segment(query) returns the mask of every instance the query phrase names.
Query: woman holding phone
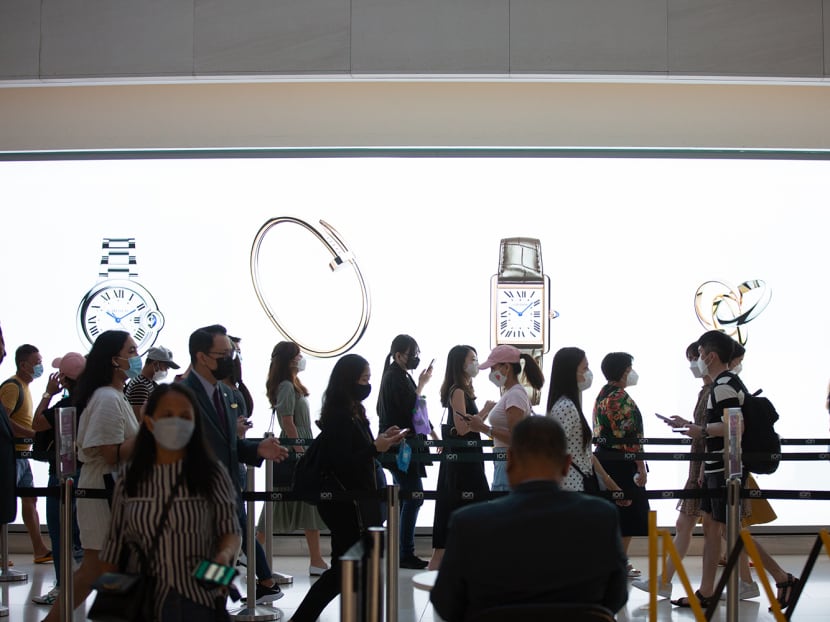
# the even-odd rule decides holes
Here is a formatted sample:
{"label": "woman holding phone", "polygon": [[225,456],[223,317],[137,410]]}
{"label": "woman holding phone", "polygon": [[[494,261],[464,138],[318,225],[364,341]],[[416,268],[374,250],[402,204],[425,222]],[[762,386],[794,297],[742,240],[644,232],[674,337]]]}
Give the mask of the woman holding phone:
{"label": "woman holding phone", "polygon": [[[427,435],[416,434],[413,418],[417,402],[423,392],[424,387],[432,377],[432,366],[427,367],[420,372],[417,385],[409,373],[419,368],[420,363],[418,343],[410,335],[400,334],[394,338],[384,364],[377,405],[379,420],[379,430],[383,432],[392,427],[409,430],[407,439],[423,441]],[[399,564],[401,568],[424,569],[429,563],[415,556],[414,537],[417,518],[423,499],[403,499],[400,504],[400,521]],[[428,449],[422,445],[411,446],[412,452],[411,462],[404,468],[397,464],[389,468],[402,496],[423,491],[422,478],[426,476],[426,462],[416,460],[415,455],[428,455]]]}
{"label": "woman holding phone", "polygon": [[[440,391],[441,403],[445,410],[442,429],[451,431],[443,440],[456,443],[447,449],[448,453],[462,454],[466,457],[483,454],[481,446],[467,447],[466,441],[481,441],[480,433],[488,430],[489,426],[484,423],[495,403],[489,400],[479,412],[471,380],[478,374],[477,352],[473,347],[465,345],[455,345],[448,354],[444,379]],[[438,498],[436,502],[433,526],[433,554],[428,566],[428,570],[437,570],[441,563],[446,543],[446,533],[450,515],[458,508],[481,501],[483,494],[489,492],[483,460],[465,461],[444,461],[440,463],[437,485]],[[475,497],[470,500],[462,500],[462,492],[472,492]]]}
{"label": "woman holding phone", "polygon": [[[347,354],[337,361],[333,369],[324,395],[319,424],[322,433],[318,436],[321,472],[330,473],[335,489],[351,491],[376,491],[375,457],[401,442],[407,432],[393,425],[373,439],[363,402],[371,392],[369,363],[357,354]],[[368,497],[357,502],[349,501],[322,502],[318,505],[319,513],[331,532],[332,565],[311,587],[291,619],[295,622],[312,622],[317,619],[329,603],[340,593],[341,581],[340,557],[359,540],[365,529],[381,525],[380,499]]]}
{"label": "woman holding phone", "polygon": [[[194,394],[183,384],[162,384],[150,396],[136,441],[134,457],[115,487],[109,536],[101,552],[104,571],[117,572],[122,558],[130,559],[128,570],[139,571],[135,551],[145,554],[150,576],[154,577],[154,618],[160,622],[184,622],[201,619],[226,619],[224,590],[198,581],[193,575],[200,561],[208,560],[226,568],[231,566],[241,544],[241,532],[237,517],[234,486],[226,469],[213,455],[203,436],[198,406]],[[157,524],[169,499],[169,510],[163,525]]]}

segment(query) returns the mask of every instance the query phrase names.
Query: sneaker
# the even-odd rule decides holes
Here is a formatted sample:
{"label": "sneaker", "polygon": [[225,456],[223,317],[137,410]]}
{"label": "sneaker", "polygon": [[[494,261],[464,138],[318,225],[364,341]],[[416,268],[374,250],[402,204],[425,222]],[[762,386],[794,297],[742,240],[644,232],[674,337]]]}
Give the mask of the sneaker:
{"label": "sneaker", "polygon": [[429,562],[425,560],[421,559],[414,555],[412,555],[399,559],[399,567],[405,569],[410,569],[423,570],[428,566]]}
{"label": "sneaker", "polygon": [[31,599],[33,603],[40,605],[46,605],[51,606],[58,600],[59,596],[59,587],[55,586],[47,593],[37,597],[34,597]]}
{"label": "sneaker", "polygon": [[[760,590],[757,582],[744,582],[743,580],[739,580],[739,600],[745,600],[755,598],[760,596]],[[726,589],[720,596],[720,600],[725,600],[727,597]]]}
{"label": "sneaker", "polygon": [[47,551],[47,553],[41,556],[34,557],[34,564],[47,564],[53,562],[53,558],[52,551]]}
{"label": "sneaker", "polygon": [[272,577],[274,580],[276,585],[289,585],[293,584],[294,579],[292,575],[277,572],[273,572]]}
{"label": "sneaker", "polygon": [[628,578],[631,579],[640,577],[642,573],[639,569],[635,568],[629,561],[626,568]]}
{"label": "sneaker", "polygon": [[256,604],[264,604],[278,600],[284,596],[284,595],[280,588],[275,584],[272,586],[267,586],[257,583],[256,588]]}
{"label": "sneaker", "polygon": [[[658,590],[657,591],[658,596],[662,598],[670,598],[672,593],[672,583],[670,582],[663,584],[661,582],[662,577],[658,576],[657,581]],[[632,586],[645,592],[650,592],[649,578],[641,578],[632,581]]]}

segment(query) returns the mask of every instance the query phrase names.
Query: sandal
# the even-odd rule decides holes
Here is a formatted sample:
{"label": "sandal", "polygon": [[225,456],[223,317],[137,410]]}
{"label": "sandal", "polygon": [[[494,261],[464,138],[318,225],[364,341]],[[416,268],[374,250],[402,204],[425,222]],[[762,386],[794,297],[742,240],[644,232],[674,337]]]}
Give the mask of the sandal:
{"label": "sandal", "polygon": [[[776,583],[776,588],[778,588],[777,599],[782,611],[787,608],[790,604],[794,589],[800,582],[799,578],[795,577],[791,574],[787,572],[787,580],[784,582]],[[769,611],[774,610],[770,606]]]}
{"label": "sandal", "polygon": [[[712,597],[703,597],[699,591],[700,590],[696,590],[695,595],[698,599],[703,610],[707,610],[712,602]],[[688,597],[683,597],[678,599],[670,601],[672,605],[684,608],[690,608],[691,606],[690,601]]]}

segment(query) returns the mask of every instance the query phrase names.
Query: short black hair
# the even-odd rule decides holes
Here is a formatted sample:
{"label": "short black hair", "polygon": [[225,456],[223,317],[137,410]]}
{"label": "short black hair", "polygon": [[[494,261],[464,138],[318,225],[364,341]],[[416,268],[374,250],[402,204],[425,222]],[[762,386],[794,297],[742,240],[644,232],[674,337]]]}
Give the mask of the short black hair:
{"label": "short black hair", "polygon": [[216,324],[200,328],[193,332],[189,339],[189,351],[191,362],[195,364],[195,358],[197,353],[208,353],[212,347],[214,338],[218,335],[227,335],[227,331],[223,325]]}
{"label": "short black hair", "polygon": [[715,352],[722,364],[727,364],[734,358],[733,354],[735,342],[732,338],[720,331],[716,330],[706,331],[698,340],[699,347],[707,352]]}
{"label": "short black hair", "polygon": [[556,464],[563,464],[567,457],[567,438],[563,427],[556,419],[533,415],[520,420],[514,427],[512,432],[510,450],[512,455],[520,461],[525,459],[536,460],[546,460]]}
{"label": "short black hair", "polygon": [[633,356],[625,352],[613,352],[606,355],[601,362],[601,369],[607,381],[611,382],[615,382],[620,380],[627,369],[632,366]]}
{"label": "short black hair", "polygon": [[39,352],[38,348],[30,344],[23,344],[16,349],[15,356],[15,364],[18,366],[23,362],[27,360],[31,355]]}
{"label": "short black hair", "polygon": [[693,341],[686,349],[686,359],[697,359],[699,356],[699,350],[698,352],[699,345],[699,341]]}

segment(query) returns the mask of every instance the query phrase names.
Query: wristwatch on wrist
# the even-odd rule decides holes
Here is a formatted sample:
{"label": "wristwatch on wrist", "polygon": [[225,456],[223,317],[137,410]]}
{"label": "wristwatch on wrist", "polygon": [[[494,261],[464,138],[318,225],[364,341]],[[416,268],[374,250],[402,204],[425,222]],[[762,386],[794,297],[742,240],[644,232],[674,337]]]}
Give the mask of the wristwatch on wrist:
{"label": "wristwatch on wrist", "polygon": [[701,428],[701,437],[702,439],[706,439],[710,436],[709,435],[707,428],[708,424],[704,424]]}
{"label": "wristwatch on wrist", "polygon": [[51,400],[52,396],[52,394],[47,391],[42,394],[42,399]]}
{"label": "wristwatch on wrist", "polygon": [[[540,240],[535,238],[514,237],[501,239],[500,246],[498,273],[491,278],[491,346],[509,344],[532,356],[541,368],[543,354],[549,350],[549,334],[551,314],[549,300],[549,277],[543,272]],[[530,394],[532,405],[540,404],[541,391],[526,386]]]}
{"label": "wristwatch on wrist", "polygon": [[104,238],[102,244],[103,253],[100,264],[99,281],[84,295],[78,308],[77,327],[81,338],[90,348],[100,333],[109,330],[122,330],[128,332],[136,342],[139,353],[144,353],[152,346],[164,325],[164,317],[151,293],[135,280],[136,270],[135,238]]}

